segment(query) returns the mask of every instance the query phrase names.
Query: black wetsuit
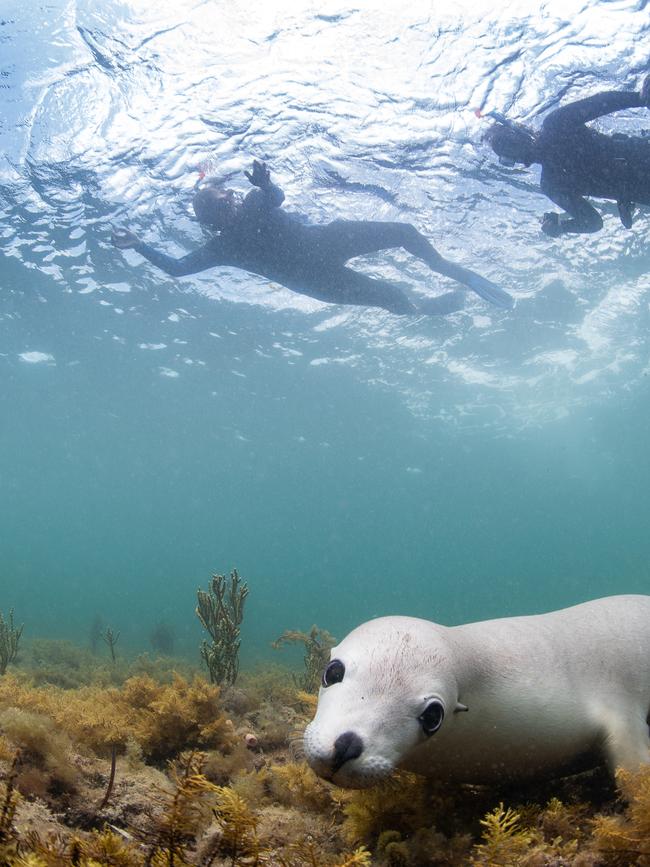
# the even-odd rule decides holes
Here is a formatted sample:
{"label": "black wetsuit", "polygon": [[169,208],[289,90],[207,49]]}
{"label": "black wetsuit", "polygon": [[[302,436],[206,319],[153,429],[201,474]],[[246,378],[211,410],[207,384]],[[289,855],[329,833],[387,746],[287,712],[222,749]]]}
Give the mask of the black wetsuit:
{"label": "black wetsuit", "polygon": [[598,212],[585,200],[584,196],[616,200],[621,206],[633,203],[650,204],[650,139],[616,134],[604,134],[585,126],[587,122],[616,111],[645,105],[638,92],[605,92],[564,106],[550,113],[545,119],[536,141],[536,147],[542,167],[541,190],[573,218],[561,222],[561,232],[594,232],[602,228],[602,220]]}
{"label": "black wetsuit", "polygon": [[503,306],[511,306],[511,299],[503,290],[473,272],[445,260],[413,226],[408,223],[340,220],[323,225],[307,224],[297,216],[280,209],[285,194],[276,185],[269,183],[262,189],[254,189],[246,197],[235,222],[195,251],[179,259],[164,254],[145,243],[138,243],[134,249],[171,276],[179,277],[196,273],[219,265],[240,268],[281,284],[294,291],[330,303],[381,307],[395,314],[442,314],[459,307],[457,297],[455,307],[450,307],[451,294],[423,300],[417,307],[399,286],[384,280],[373,278],[345,266],[346,260],[385,249],[401,247],[425,262],[434,270],[466,285],[491,302]]}

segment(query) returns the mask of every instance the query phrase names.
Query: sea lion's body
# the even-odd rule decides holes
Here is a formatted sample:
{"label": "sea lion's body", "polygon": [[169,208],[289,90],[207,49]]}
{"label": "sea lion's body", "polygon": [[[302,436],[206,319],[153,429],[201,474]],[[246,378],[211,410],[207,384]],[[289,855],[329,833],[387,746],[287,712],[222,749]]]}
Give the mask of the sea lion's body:
{"label": "sea lion's body", "polygon": [[[614,596],[537,616],[506,618],[450,627],[410,617],[384,617],[362,624],[331,651],[337,678],[341,662],[344,670],[340,682],[321,688],[316,716],[305,732],[306,757],[316,772],[341,786],[359,787],[371,785],[399,767],[434,777],[464,782],[483,783],[568,772],[578,764],[593,765],[604,760],[612,771],[617,767],[635,768],[650,760],[650,596]],[[429,726],[441,716],[439,727],[427,736],[420,715]]]}

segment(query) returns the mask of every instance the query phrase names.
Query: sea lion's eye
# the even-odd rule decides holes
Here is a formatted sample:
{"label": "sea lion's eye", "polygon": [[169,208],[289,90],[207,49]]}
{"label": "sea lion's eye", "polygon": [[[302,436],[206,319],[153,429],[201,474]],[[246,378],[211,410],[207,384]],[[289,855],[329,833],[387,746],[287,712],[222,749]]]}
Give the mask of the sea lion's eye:
{"label": "sea lion's eye", "polygon": [[436,732],[440,727],[444,718],[444,708],[442,704],[439,700],[433,700],[428,704],[423,712],[418,718],[425,735],[429,736]]}
{"label": "sea lion's eye", "polygon": [[345,673],[345,666],[340,660],[336,659],[330,662],[323,673],[322,680],[322,687],[328,687],[342,681]]}

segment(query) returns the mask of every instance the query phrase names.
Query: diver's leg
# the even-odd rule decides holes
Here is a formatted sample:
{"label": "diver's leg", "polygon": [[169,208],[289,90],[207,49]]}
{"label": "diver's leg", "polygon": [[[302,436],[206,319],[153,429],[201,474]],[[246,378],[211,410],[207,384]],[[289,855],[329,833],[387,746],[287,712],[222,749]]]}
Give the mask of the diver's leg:
{"label": "diver's leg", "polygon": [[419,236],[435,255],[435,251],[417,231],[412,225],[398,222],[338,220],[319,228],[319,247],[326,255],[344,262],[354,257],[368,254],[386,249],[402,247],[420,258],[424,248],[419,248],[417,252],[412,249],[414,242],[413,235]]}
{"label": "diver's leg", "polygon": [[396,315],[444,315],[461,309],[464,301],[464,292],[451,292],[435,298],[426,298],[413,302],[402,288],[390,282],[374,278],[348,268],[342,268],[337,271],[335,278],[330,283],[331,288],[328,293],[328,299],[336,303],[361,306],[380,307]]}
{"label": "diver's leg", "polygon": [[470,270],[445,259],[415,227],[410,224],[394,224],[402,227],[404,241],[401,246],[413,255],[425,262],[431,269],[466,286],[488,302],[501,307],[510,308],[514,305],[511,296],[495,284],[483,277]]}
{"label": "diver's leg", "polygon": [[510,296],[490,281],[469,270],[444,259],[430,243],[412,224],[395,222],[357,221],[335,221],[321,229],[321,250],[333,258],[344,261],[355,256],[363,255],[384,249],[400,247],[423,261],[433,270],[470,288],[486,300],[501,307],[513,307],[513,302]]}
{"label": "diver's leg", "polygon": [[334,274],[330,274],[329,284],[331,288],[328,294],[335,303],[383,308],[396,315],[415,315],[418,311],[402,288],[387,281],[376,279],[348,268],[342,267]]}
{"label": "diver's leg", "polygon": [[448,292],[436,297],[427,297],[418,300],[418,312],[427,315],[447,315],[463,309],[465,304],[466,296],[466,292],[459,290]]}

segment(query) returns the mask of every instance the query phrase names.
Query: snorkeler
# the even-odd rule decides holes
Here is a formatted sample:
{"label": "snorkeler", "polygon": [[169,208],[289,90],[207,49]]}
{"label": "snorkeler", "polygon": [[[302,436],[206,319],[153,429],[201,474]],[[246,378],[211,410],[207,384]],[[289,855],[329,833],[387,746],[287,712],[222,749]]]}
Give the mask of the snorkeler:
{"label": "snorkeler", "polygon": [[621,222],[627,228],[632,228],[634,204],[650,204],[650,138],[618,134],[606,135],[586,126],[587,122],[614,112],[635,107],[650,107],[650,75],[647,75],[639,91],[607,91],[563,106],[551,112],[544,120],[540,132],[509,120],[497,112],[486,113],[497,121],[484,136],[503,164],[509,166],[522,162],[526,167],[539,162],[542,167],[540,190],[566,213],[544,213],[541,230],[553,238],[568,233],[589,233],[598,231],[604,226],[600,213],[583,197],[588,196],[616,201]]}
{"label": "snorkeler", "polygon": [[401,247],[427,264],[431,269],[464,285],[491,303],[501,307],[513,307],[512,298],[495,284],[471,271],[444,259],[412,225],[406,223],[338,220],[324,225],[311,225],[280,209],[285,195],[271,180],[269,171],[264,163],[254,160],[252,172],[245,173],[254,188],[243,199],[232,190],[224,189],[210,181],[199,187],[193,199],[193,208],[198,221],[216,234],[205,245],[179,259],[165,255],[143,242],[132,232],[124,228],[113,230],[112,243],[120,249],[134,249],[169,275],[179,277],[196,273],[219,265],[240,268],[281,284],[294,291],[329,303],[381,307],[396,315],[446,314],[463,308],[462,291],[448,292],[439,297],[411,300],[399,285],[369,276],[344,266],[349,259],[385,249]]}

